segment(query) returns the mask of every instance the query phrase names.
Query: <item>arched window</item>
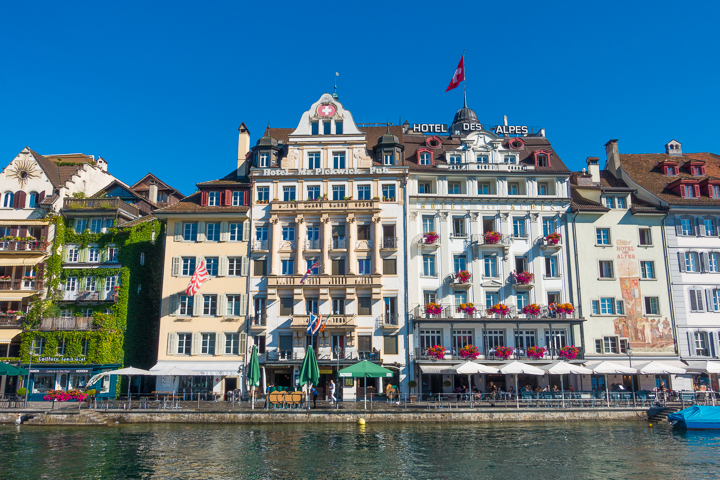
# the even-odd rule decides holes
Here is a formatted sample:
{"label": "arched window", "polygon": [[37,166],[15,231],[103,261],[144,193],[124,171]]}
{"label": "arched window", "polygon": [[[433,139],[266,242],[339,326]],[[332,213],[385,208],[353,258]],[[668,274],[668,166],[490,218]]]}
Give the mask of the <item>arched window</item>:
{"label": "arched window", "polygon": [[28,203],[28,208],[35,208],[37,207],[38,199],[38,193],[36,192],[30,192]]}
{"label": "arched window", "polygon": [[13,206],[14,196],[13,192],[5,192],[3,199],[3,207],[8,208],[12,208]]}

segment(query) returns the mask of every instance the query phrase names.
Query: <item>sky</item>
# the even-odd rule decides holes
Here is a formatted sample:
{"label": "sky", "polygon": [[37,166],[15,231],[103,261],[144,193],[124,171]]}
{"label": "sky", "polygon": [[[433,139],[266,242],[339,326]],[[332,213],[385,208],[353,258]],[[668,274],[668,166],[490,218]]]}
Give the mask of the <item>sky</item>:
{"label": "sky", "polygon": [[620,153],[662,152],[667,141],[676,138],[685,152],[720,151],[714,140],[718,130],[720,53],[717,25],[720,2],[526,2],[331,2],[135,2],[9,2],[0,2],[0,153],[6,165],[26,146],[42,154],[81,153],[105,157],[111,174],[132,185],[150,171],[188,196],[197,183],[221,177],[237,166],[237,127],[245,121],[254,145],[266,126],[295,128],[303,112],[325,92],[331,93],[337,76],[339,99],[357,122],[449,123],[462,104],[462,88],[444,92],[465,50],[468,104],[484,124],[500,124],[505,114],[510,124],[543,127],[558,156],[572,169],[581,170],[588,155],[605,159],[604,143],[619,138]]}

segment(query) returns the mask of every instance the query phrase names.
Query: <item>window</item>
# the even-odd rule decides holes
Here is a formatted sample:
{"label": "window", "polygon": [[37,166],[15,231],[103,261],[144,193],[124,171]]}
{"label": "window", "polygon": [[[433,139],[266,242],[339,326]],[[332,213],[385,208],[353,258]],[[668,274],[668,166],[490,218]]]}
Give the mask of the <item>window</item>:
{"label": "window", "polygon": [[457,272],[466,270],[467,262],[466,256],[464,255],[455,255],[453,258],[453,262],[454,272]]}
{"label": "window", "polygon": [[505,155],[503,159],[505,164],[514,164],[516,163],[515,158],[517,158],[513,155]]}
{"label": "window", "polygon": [[217,295],[203,295],[203,315],[212,316],[217,315]]}
{"label": "window", "polygon": [[694,186],[692,185],[682,185],[681,187],[684,193],[684,197],[687,198],[693,198],[695,197],[694,192]]}
{"label": "window", "polygon": [[183,226],[184,231],[183,236],[183,241],[190,241],[194,242],[197,241],[197,223],[184,223]]}
{"label": "window", "polygon": [[280,297],[280,316],[289,316],[293,314],[293,297]]}
{"label": "window", "polygon": [[599,274],[600,278],[605,278],[610,279],[614,278],[613,273],[613,261],[599,261]]}
{"label": "window", "polygon": [[603,337],[603,350],[597,353],[614,354],[619,354],[618,342],[618,338],[613,336],[609,337]]}
{"label": "window", "polygon": [[718,258],[719,254],[716,252],[711,252],[707,254],[705,259],[707,266],[707,271],[711,273],[719,273]]}
{"label": "window", "polygon": [[346,301],[345,297],[332,297],[332,315],[345,315],[345,305]]}
{"label": "window", "polygon": [[383,165],[387,165],[387,166],[395,164],[394,163],[394,154],[392,153],[384,153],[383,156]]}
{"label": "window", "polygon": [[270,157],[268,153],[260,153],[259,156],[259,162],[258,166],[262,168],[270,167],[269,166],[269,159]]}
{"label": "window", "polygon": [[320,186],[308,186],[307,189],[307,196],[308,200],[319,200],[321,197],[321,191]]}
{"label": "window", "polygon": [[103,223],[102,219],[91,219],[90,224],[90,232],[93,233],[100,233],[102,228]]}
{"label": "window", "polygon": [[431,154],[428,152],[422,152],[420,155],[420,165],[431,165]]}
{"label": "window", "polygon": [[268,237],[268,227],[262,227],[258,226],[257,228],[256,226],[256,240],[263,241],[267,241]]}
{"label": "window", "polygon": [[511,195],[518,195],[519,193],[519,184],[515,183],[510,183],[508,186],[508,194]]}
{"label": "window", "polygon": [[438,345],[442,345],[442,330],[420,330],[420,347],[423,352],[430,348]]}
{"label": "window", "polygon": [[425,291],[423,292],[424,304],[432,303],[436,303],[437,298],[436,293],[435,291]]}
{"label": "window", "polygon": [[473,345],[474,343],[472,330],[453,330],[453,340],[452,345],[455,355],[459,354],[459,350],[469,345]]}
{"label": "window", "polygon": [[228,257],[228,271],[227,276],[242,276],[242,257]]}
{"label": "window", "polygon": [[56,349],[56,356],[62,356],[65,354],[66,346],[66,342],[64,337],[62,340],[59,340]]}
{"label": "window", "polygon": [[530,303],[529,300],[529,293],[527,292],[523,292],[521,293],[517,293],[516,297],[516,301],[518,310],[518,312],[521,312],[524,307]]}
{"label": "window", "polygon": [[616,200],[618,209],[623,209],[627,208],[626,203],[626,198],[624,197],[617,197]]}
{"label": "window", "polygon": [[254,346],[257,346],[257,350],[259,354],[264,354],[265,352],[266,342],[266,338],[264,334],[260,335],[256,335],[252,337]]}
{"label": "window", "polygon": [[543,236],[547,236],[553,233],[555,233],[555,222],[553,218],[543,218],[542,222],[543,230]]}
{"label": "window", "polygon": [[44,338],[40,337],[36,337],[32,339],[31,350],[32,355],[42,355],[44,351]]}
{"label": "window", "polygon": [[478,186],[478,194],[485,195],[491,194],[490,193],[490,184],[488,183],[479,183]]}
{"label": "window", "polygon": [[244,201],[244,195],[242,191],[233,191],[232,194],[232,206],[239,206],[243,205]]}
{"label": "window", "polygon": [[201,336],[202,340],[201,347],[201,354],[210,355],[214,355],[215,351],[215,345],[216,333],[202,333]]}
{"label": "window", "polygon": [[358,199],[361,200],[370,200],[371,198],[371,186],[369,185],[360,185],[356,188],[358,188]]}
{"label": "window", "polygon": [[335,123],[335,133],[336,135],[340,135],[343,134],[343,122],[339,120],[336,120]]}
{"label": "window", "polygon": [[539,183],[538,186],[538,191],[539,195],[544,195],[542,196],[549,195],[549,185],[546,183]]}
{"label": "window", "polygon": [[690,310],[693,312],[704,312],[703,289],[689,289],[690,299]]}
{"label": "window", "polygon": [[715,236],[716,234],[715,221],[711,218],[704,218],[701,222],[701,234],[707,236]]}
{"label": "window", "polygon": [[599,245],[610,245],[610,240],[609,229],[607,228],[597,228],[596,231],[596,244]]}
{"label": "window", "polygon": [[145,263],[145,253],[143,252],[140,253],[139,261],[140,265],[144,265]]}
{"label": "window", "polygon": [[218,273],[219,257],[206,257],[205,259],[206,267],[209,276],[217,276]]}
{"label": "window", "polygon": [[397,275],[397,260],[395,257],[383,258],[383,273],[387,275]]}
{"label": "window", "polygon": [[345,154],[344,152],[335,152],[337,153],[333,153],[333,168],[336,169],[346,169]]}
{"label": "window", "polygon": [[208,206],[219,206],[220,202],[220,192],[209,192],[208,195]]}
{"label": "window", "polygon": [[536,346],[536,338],[535,331],[531,330],[520,330],[516,332],[515,340],[516,338],[516,347],[523,349]]}
{"label": "window", "polygon": [[461,194],[461,184],[458,182],[450,182],[448,185],[448,194]]}
{"label": "window", "polygon": [[79,258],[79,251],[78,247],[73,246],[68,248],[67,258],[67,262],[72,263],[77,263]]}
{"label": "window", "polygon": [[428,194],[433,193],[432,190],[432,184],[428,182],[422,182],[418,184],[418,193],[424,194]]}
{"label": "window", "polygon": [[281,233],[282,231],[282,240],[285,241],[295,241],[295,228],[294,226],[290,226],[284,225],[286,226],[282,226]]}
{"label": "window", "polygon": [[[450,154],[448,163],[451,165],[459,165],[461,162],[461,156],[459,155],[451,155]],[[456,167],[450,167],[453,168],[458,168]]]}
{"label": "window", "polygon": [[38,196],[37,192],[32,192],[29,194],[28,203],[28,208],[35,208],[37,205]]}
{"label": "window", "polygon": [[711,185],[709,190],[711,198],[720,198],[720,186],[716,185]]}
{"label": "window", "polygon": [[292,201],[296,200],[296,188],[293,186],[286,186],[284,187],[283,188],[283,201]]}
{"label": "window", "polygon": [[[720,290],[718,289],[713,289],[711,290],[710,291],[710,300],[708,307],[712,306],[712,311],[720,311]],[[711,302],[712,304],[711,306],[710,304]]]}
{"label": "window", "polygon": [[325,121],[327,122],[323,122],[323,131],[324,135],[330,135],[331,133],[331,121]]}
{"label": "window", "polygon": [[312,152],[308,153],[308,168],[311,169],[316,169],[321,168],[320,160],[321,162],[320,152]]}
{"label": "window", "polygon": [[697,166],[692,166],[691,169],[691,174],[694,176],[700,176],[702,175],[702,171],[701,167]]}
{"label": "window", "polygon": [[561,349],[567,345],[567,339],[565,330],[553,330],[552,332],[548,331],[545,332],[545,336],[546,344],[549,348],[556,349]]}
{"label": "window", "polygon": [[194,274],[195,270],[196,257],[182,257],[182,271],[181,276],[191,276]]}
{"label": "window", "polygon": [[358,296],[358,315],[372,315],[371,307],[372,305],[372,298],[369,296]]}
{"label": "window", "polygon": [[434,231],[435,227],[434,226],[434,217],[428,216],[423,216],[422,220],[423,228],[423,233],[426,233]]}
{"label": "window", "polygon": [[284,275],[294,275],[294,261],[291,259],[282,259],[281,262],[281,274]]}
{"label": "window", "polygon": [[229,241],[241,241],[243,238],[243,223],[230,223],[228,227],[229,227]]}
{"label": "window", "polygon": [[499,300],[499,296],[497,292],[489,292],[485,294],[486,301],[486,305],[488,308],[497,304],[498,304]]}
{"label": "window", "polygon": [[74,230],[78,233],[83,233],[87,227],[87,220],[85,219],[75,219],[74,228]]}
{"label": "window", "polygon": [[652,261],[641,261],[640,263],[641,279],[656,279],[655,275],[654,262]]}
{"label": "window", "polygon": [[95,292],[96,290],[96,286],[97,282],[96,281],[96,277],[87,277],[86,280],[86,288],[85,286],[86,291]]}
{"label": "window", "polygon": [[486,330],[485,332],[484,341],[485,345],[489,351],[494,349],[499,346],[504,346],[504,330]]}
{"label": "window", "polygon": [[269,187],[257,187],[257,201],[260,202],[268,202],[270,198],[269,197]]}
{"label": "window", "polygon": [[319,133],[319,122],[315,121],[316,122],[311,122],[311,135],[318,135]]}
{"label": "window", "polygon": [[493,255],[488,255],[483,258],[484,276],[490,278],[497,278],[497,257]]}
{"label": "window", "polygon": [[644,297],[645,315],[660,315],[659,308],[659,301],[658,297]]}
{"label": "window", "polygon": [[371,260],[369,259],[359,259],[358,262],[358,275],[370,275],[371,273]]}
{"label": "window", "polygon": [[184,316],[190,316],[193,314],[194,300],[194,296],[182,295],[179,298],[179,315]]}
{"label": "window", "polygon": [[426,276],[433,277],[436,275],[435,270],[435,255],[423,255],[423,275]]}
{"label": "window", "polygon": [[332,186],[333,198],[331,198],[335,201],[344,200],[346,196],[345,191],[345,186],[343,185],[334,185]]}
{"label": "window", "polygon": [[240,316],[240,295],[226,295],[226,309],[225,314],[231,316]]}
{"label": "window", "polygon": [[178,340],[178,344],[177,353],[180,354],[191,355],[192,337],[192,333],[177,333]]}
{"label": "window", "polygon": [[614,199],[615,198],[607,196],[609,197],[603,197],[603,203],[605,207],[609,209],[613,209],[614,207]]}
{"label": "window", "polygon": [[209,241],[215,241],[215,242],[219,241],[220,233],[220,223],[206,223],[206,240]]}
{"label": "window", "polygon": [[466,236],[465,223],[465,217],[453,217],[453,235],[457,237],[462,237]]}
{"label": "window", "polygon": [[225,333],[225,354],[239,355],[239,341],[240,333]]}
{"label": "window", "polygon": [[66,290],[70,292],[74,292],[77,291],[78,284],[77,279],[77,277],[68,277],[65,283]]}
{"label": "window", "polygon": [[546,277],[553,278],[558,277],[557,257],[553,256],[554,257],[545,257],[545,269]]}
{"label": "window", "polygon": [[267,275],[267,260],[268,259],[264,258],[254,260],[253,267],[253,275],[258,276],[263,276]]}
{"label": "window", "polygon": [[331,260],[331,271],[332,275],[345,275],[346,271],[345,266],[345,258],[336,258]]}
{"label": "window", "polygon": [[525,231],[525,219],[521,218],[513,218],[513,237],[519,238],[526,236]]}
{"label": "window", "polygon": [[685,255],[685,272],[698,272],[699,270],[698,260],[697,253],[693,252],[685,252],[684,257]]}
{"label": "window", "polygon": [[649,228],[640,228],[639,231],[639,244],[645,246],[653,245],[652,244],[651,229]]}
{"label": "window", "polygon": [[382,185],[382,194],[383,198],[390,201],[394,201],[396,197],[395,194],[395,185],[393,184],[385,184],[387,185]]}
{"label": "window", "polygon": [[615,306],[613,298],[600,298],[600,313],[609,315],[611,314],[615,314]]}
{"label": "window", "polygon": [[118,248],[116,247],[109,247],[108,250],[108,262],[117,262]]}
{"label": "window", "polygon": [[689,236],[693,234],[693,223],[692,219],[688,218],[681,218],[680,221],[681,231],[681,235],[685,236]]}
{"label": "window", "polygon": [[709,354],[708,343],[709,345],[707,332],[694,332],[695,354],[697,356],[708,356]]}

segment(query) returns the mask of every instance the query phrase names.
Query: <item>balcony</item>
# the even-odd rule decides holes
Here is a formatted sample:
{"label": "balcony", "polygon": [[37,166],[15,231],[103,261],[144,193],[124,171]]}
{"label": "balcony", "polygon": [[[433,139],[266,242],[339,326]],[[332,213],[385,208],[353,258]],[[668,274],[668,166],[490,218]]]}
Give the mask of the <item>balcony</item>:
{"label": "balcony", "polygon": [[[497,232],[487,232],[484,234],[475,234],[471,235],[471,247],[479,249],[491,249],[502,248],[506,254],[513,243],[513,237],[503,235]],[[496,234],[498,235],[488,235],[492,233]]]}
{"label": "balcony", "polygon": [[396,314],[384,314],[376,318],[376,328],[380,328],[390,330],[394,330],[399,328],[399,316]]}
{"label": "balcony", "polygon": [[563,247],[562,237],[558,234],[553,234],[542,238],[538,239],[538,244],[540,248],[545,251],[560,251]]}
{"label": "balcony", "polygon": [[256,314],[255,316],[249,317],[248,321],[250,328],[262,328],[266,327],[267,323],[267,319],[266,314],[262,313],[263,314]]}
{"label": "balcony", "polygon": [[64,209],[74,211],[100,211],[107,212],[111,210],[120,210],[132,216],[136,217],[140,217],[140,209],[118,198],[92,198],[84,199],[66,198],[64,201]]}
{"label": "balcony", "polygon": [[458,306],[447,304],[439,304],[440,309],[440,313],[434,314],[430,314],[426,312],[425,305],[415,305],[413,309],[413,318],[416,320],[437,320],[441,321],[458,320],[480,320],[484,322],[494,321],[496,323],[512,323],[518,320],[524,320],[534,322],[541,321],[545,323],[551,323],[554,321],[561,323],[571,320],[579,320],[577,309],[571,314],[560,314],[550,310],[548,306],[540,306],[540,312],[538,315],[524,314],[515,306],[508,305],[508,314],[503,316],[499,314],[490,313],[486,310],[492,306],[486,306],[482,304],[473,304],[474,311],[460,311]]}
{"label": "balcony", "polygon": [[[378,353],[366,352],[358,352],[347,348],[340,351],[338,356],[333,351],[328,354],[320,354],[316,352],[317,358],[319,363],[335,362],[339,360],[343,363],[355,363],[360,361],[367,360],[376,363],[382,363],[381,359]],[[268,348],[265,355],[265,363],[280,363],[295,362],[299,363],[304,360],[305,352],[299,349],[287,350],[281,350],[276,348],[272,349]]]}
{"label": "balcony", "polygon": [[417,235],[413,240],[413,243],[418,245],[422,249],[436,249],[440,247],[441,241],[439,235],[435,232],[428,232]]}
{"label": "balcony", "polygon": [[321,248],[321,240],[317,239],[313,240],[306,240],[305,243],[305,250],[320,250]]}
{"label": "balcony", "polygon": [[267,276],[268,287],[281,286],[299,286],[297,287],[308,286],[314,287],[321,286],[365,286],[382,287],[381,279],[381,275],[309,275],[303,284],[300,283],[304,275]]}
{"label": "balcony", "polygon": [[13,279],[15,280],[7,279],[0,279],[0,290],[5,291],[36,291],[44,289],[44,280],[33,280]]}
{"label": "balcony", "polygon": [[517,275],[514,271],[510,276],[510,280],[513,286],[517,290],[531,290],[534,286],[535,281],[534,274],[527,272],[522,272]]}
{"label": "balcony", "polygon": [[344,237],[333,237],[329,243],[328,246],[331,250],[344,250],[347,248],[346,245],[346,238]]}
{"label": "balcony", "polygon": [[41,325],[36,329],[41,331],[64,330],[96,330],[100,328],[100,325],[96,324],[94,317],[46,317],[41,320]]}
{"label": "balcony", "polygon": [[[526,349],[513,347],[513,353],[507,358],[496,357],[494,351],[494,347],[490,346],[486,350],[484,345],[477,345],[480,352],[478,359],[488,361],[507,362],[515,360],[520,361],[546,361],[558,359],[560,350],[559,348],[545,346],[546,352],[542,358],[531,357],[527,355]],[[428,360],[432,361],[443,360],[463,360],[459,353],[456,349],[448,347],[443,358],[441,359],[429,354],[429,350],[416,347],[414,349],[414,358],[417,360]],[[574,361],[580,361],[584,360],[584,347],[577,347],[578,353]]]}
{"label": "balcony", "polygon": [[22,326],[24,318],[24,313],[7,313],[3,314],[0,314],[0,326]]}
{"label": "balcony", "polygon": [[[326,329],[334,327],[344,327],[342,328],[350,327],[355,328],[355,315],[338,315],[332,314],[326,326]],[[296,329],[307,329],[309,315],[292,315],[292,321],[291,328]],[[323,319],[327,316],[323,315]]]}
{"label": "balcony", "polygon": [[308,201],[271,201],[270,208],[271,213],[283,213],[333,211],[333,210],[342,211],[361,211],[365,213],[374,213],[380,211],[380,200],[310,200]]}
{"label": "balcony", "polygon": [[399,242],[397,237],[393,237],[387,236],[388,237],[383,237],[381,247],[382,250],[397,250],[398,248],[398,244]]}
{"label": "balcony", "polygon": [[530,165],[495,163],[462,163],[460,164],[445,164],[435,166],[440,170],[453,170],[476,171],[514,172],[518,172],[535,171],[535,165]]}
{"label": "balcony", "polygon": [[98,291],[64,291],[63,298],[64,301],[86,302],[115,301],[117,301],[117,291],[110,292],[104,290]]}
{"label": "balcony", "polygon": [[268,249],[268,240],[254,240],[253,243],[253,250],[260,251],[267,251]]}
{"label": "balcony", "polygon": [[47,253],[50,245],[49,242],[33,240],[25,240],[21,241],[11,240],[2,240],[0,243],[0,252],[17,253],[30,253],[43,254]]}
{"label": "balcony", "polygon": [[451,274],[446,277],[446,281],[452,285],[454,289],[469,289],[472,285],[472,281],[471,283],[472,276],[469,272],[465,271],[461,271],[454,274]]}

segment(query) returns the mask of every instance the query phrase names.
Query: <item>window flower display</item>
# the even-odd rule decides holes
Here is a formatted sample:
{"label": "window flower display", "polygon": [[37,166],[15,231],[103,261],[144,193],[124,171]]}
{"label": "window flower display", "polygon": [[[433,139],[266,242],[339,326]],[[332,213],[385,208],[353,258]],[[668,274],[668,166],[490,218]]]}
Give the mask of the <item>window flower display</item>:
{"label": "window flower display", "polygon": [[478,347],[471,345],[466,345],[465,347],[461,348],[459,353],[462,359],[471,360],[477,359],[480,353]]}
{"label": "window flower display", "polygon": [[527,348],[527,356],[531,358],[538,359],[542,359],[547,351],[546,348],[542,347],[537,347],[534,346]]}
{"label": "window flower display", "polygon": [[533,274],[529,272],[523,272],[519,273],[513,272],[512,274],[517,284],[522,285],[527,285],[531,283],[534,279],[534,274]]}
{"label": "window flower display", "polygon": [[473,303],[461,303],[457,308],[457,312],[460,313],[464,312],[468,315],[473,315],[477,310]]}
{"label": "window flower display", "polygon": [[561,315],[566,314],[572,314],[575,310],[573,305],[569,303],[564,303],[566,304],[558,304],[556,308],[556,312]]}
{"label": "window flower display", "polygon": [[571,360],[576,359],[579,353],[579,349],[573,346],[565,346],[559,350],[558,357],[562,359]]}
{"label": "window flower display", "polygon": [[522,313],[528,315],[539,316],[541,312],[541,307],[534,303],[533,304],[525,305],[522,310]]}
{"label": "window flower display", "polygon": [[467,271],[463,270],[456,273],[455,277],[460,284],[467,284],[470,279],[472,275]]}
{"label": "window flower display", "polygon": [[497,303],[499,304],[494,305],[487,309],[488,313],[492,314],[496,314],[501,316],[505,316],[509,314],[509,307],[503,304]]}
{"label": "window flower display", "polygon": [[436,243],[439,237],[437,233],[433,231],[429,231],[429,232],[423,234],[424,242],[424,243],[430,245]]}
{"label": "window flower display", "polygon": [[507,359],[511,357],[513,353],[513,349],[509,347],[501,346],[497,346],[494,350],[494,354],[496,358]]}
{"label": "window flower display", "polygon": [[425,308],[426,314],[431,315],[438,315],[442,313],[442,308],[439,304],[433,302],[429,303],[425,306]]}
{"label": "window flower display", "polygon": [[495,244],[499,243],[502,238],[502,234],[498,232],[495,231],[485,232],[484,237],[485,243],[490,244]]}
{"label": "window flower display", "polygon": [[560,243],[562,236],[558,233],[551,233],[545,237],[545,240],[548,245],[557,245]]}
{"label": "window flower display", "polygon": [[446,351],[447,350],[444,346],[435,345],[435,346],[428,348],[428,355],[437,359],[443,359]]}

